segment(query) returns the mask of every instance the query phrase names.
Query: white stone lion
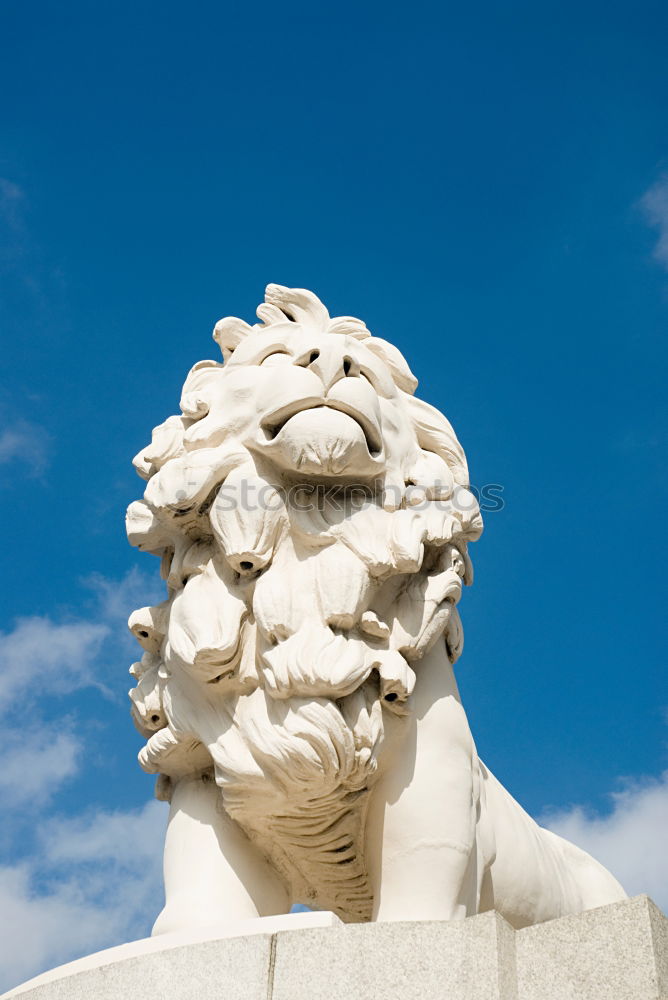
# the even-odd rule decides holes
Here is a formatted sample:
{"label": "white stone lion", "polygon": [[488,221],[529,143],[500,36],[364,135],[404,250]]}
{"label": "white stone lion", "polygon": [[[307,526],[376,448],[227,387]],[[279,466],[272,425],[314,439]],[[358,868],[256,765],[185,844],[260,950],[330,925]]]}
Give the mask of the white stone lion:
{"label": "white stone lion", "polygon": [[584,852],[536,825],[479,761],[452,670],[462,648],[462,629],[456,605],[473,572],[466,547],[483,529],[477,502],[469,489],[465,456],[450,424],[435,408],[413,397],[416,381],[400,352],[351,317],[331,318],[315,294],[270,284],[253,327],[234,317],[220,321],[213,332],[225,362],[201,361],[189,372],[179,414],[159,425],[134,465],[147,482],[144,498],[128,508],[128,535],[133,545],[161,556],[168,597],[162,604],[133,612],[129,626],[146,652],[130,670],[138,682],[131,692],[135,722],[147,741],[139,756],[144,770],[160,774],[157,794],[172,801],[165,850],[166,903],[153,933],[287,911],[294,900],[334,911],[345,921],[458,918],[495,908],[516,928],[625,898],[613,876]]}

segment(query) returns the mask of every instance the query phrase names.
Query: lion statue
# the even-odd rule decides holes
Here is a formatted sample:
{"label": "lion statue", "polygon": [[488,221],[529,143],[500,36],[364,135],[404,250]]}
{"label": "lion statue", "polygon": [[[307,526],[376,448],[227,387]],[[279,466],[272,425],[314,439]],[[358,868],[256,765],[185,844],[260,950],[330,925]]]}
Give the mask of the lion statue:
{"label": "lion statue", "polygon": [[135,724],[147,742],[138,756],[145,771],[158,774],[157,795],[171,802],[165,848],[165,904],[153,934],[288,911],[294,901],[334,911],[344,922],[460,918],[494,908],[517,928],[625,898],[619,883],[589,855],[534,823],[479,760],[452,671],[464,642],[457,604],[473,573],[467,547],[483,530],[479,507],[470,489],[465,455],[449,422],[437,409],[415,397],[416,380],[400,352],[353,317],[332,317],[312,292],[269,285],[254,326],[232,317],[219,321],[213,333],[224,360],[197,362],[186,378],[178,414],[159,425],[133,464],[147,483],[143,500],[130,504],[126,523],[131,544],[160,556],[168,598],[132,614],[128,625],[145,652],[130,670],[137,682],[130,694]]}

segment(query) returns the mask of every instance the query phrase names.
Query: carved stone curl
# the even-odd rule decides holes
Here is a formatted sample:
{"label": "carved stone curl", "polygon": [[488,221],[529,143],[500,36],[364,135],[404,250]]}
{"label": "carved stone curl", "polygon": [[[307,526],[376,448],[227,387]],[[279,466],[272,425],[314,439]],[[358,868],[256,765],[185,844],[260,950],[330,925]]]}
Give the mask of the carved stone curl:
{"label": "carved stone curl", "polygon": [[154,933],[231,917],[278,912],[296,899],[333,910],[346,921],[462,916],[495,906],[517,927],[624,896],[616,882],[588,856],[536,826],[484,768],[477,756],[451,671],[464,643],[457,604],[473,573],[466,546],[483,530],[478,505],[470,489],[465,456],[450,424],[440,412],[413,395],[417,383],[400,352],[352,317],[332,318],[314,294],[270,284],[253,327],[236,318],[221,319],[213,333],[225,362],[201,361],[192,368],[184,385],[179,413],[161,424],[133,464],[147,483],[143,499],[130,505],[126,522],[131,543],[161,557],[168,599],[133,613],[129,625],[145,653],[131,670],[138,683],[131,693],[135,723],[147,741],[139,756],[144,770],[161,775],[157,792],[172,801],[165,860],[167,902]]}

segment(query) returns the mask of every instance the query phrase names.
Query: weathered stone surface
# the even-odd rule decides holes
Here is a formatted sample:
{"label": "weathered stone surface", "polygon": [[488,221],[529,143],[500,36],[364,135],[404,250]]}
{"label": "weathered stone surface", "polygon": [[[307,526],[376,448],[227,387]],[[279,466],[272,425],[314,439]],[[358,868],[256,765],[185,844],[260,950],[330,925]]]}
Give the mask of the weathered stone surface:
{"label": "weathered stone surface", "polygon": [[[136,942],[55,970],[5,995],[20,1000],[186,1000],[668,1000],[668,921],[645,895],[627,901],[516,931],[497,913],[486,913],[461,921],[419,921],[340,925],[332,915],[307,914],[302,929],[168,945],[169,936]],[[325,920],[333,926],[312,926]]]}
{"label": "weathered stone surface", "polygon": [[633,899],[524,929],[516,934],[518,1000],[648,1000],[668,1000],[668,921],[647,896],[638,896]]}
{"label": "weathered stone surface", "polygon": [[659,993],[662,997],[668,998],[668,920],[650,899],[644,897],[647,901],[653,944],[654,955],[656,966],[657,986]]}
{"label": "weathered stone surface", "polygon": [[[71,982],[88,982],[83,976],[92,976],[92,983],[102,970],[126,965],[131,971],[132,965],[127,964],[134,959],[144,961],[154,956],[159,963],[161,954],[165,953],[165,962],[169,964],[175,962],[179,968],[186,957],[186,950],[202,944],[221,943],[228,939],[249,940],[256,936],[270,941],[278,932],[341,926],[341,920],[328,911],[290,913],[239,921],[233,923],[194,927],[188,930],[129,942],[86,956],[44,973],[17,988],[8,995],[33,995],[33,992],[59,980]],[[231,956],[235,954],[236,945],[231,948]]]}
{"label": "weathered stone surface", "polygon": [[462,921],[403,922],[346,926],[332,930],[314,930],[279,934],[276,948],[272,1000],[349,1000],[353,997],[368,1000],[456,1000],[516,1000],[513,929],[497,913],[488,913]]}
{"label": "weathered stone surface", "polygon": [[5,995],[25,1000],[163,1000],[242,1000],[266,1000],[272,945],[271,935],[254,935],[245,937],[208,941],[136,956],[56,979],[31,988],[29,984]]}

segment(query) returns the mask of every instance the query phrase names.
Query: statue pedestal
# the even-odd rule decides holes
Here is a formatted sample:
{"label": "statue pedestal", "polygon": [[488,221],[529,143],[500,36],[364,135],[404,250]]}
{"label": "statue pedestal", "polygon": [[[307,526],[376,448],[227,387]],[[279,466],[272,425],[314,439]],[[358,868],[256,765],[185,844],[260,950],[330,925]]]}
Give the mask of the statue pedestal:
{"label": "statue pedestal", "polygon": [[166,935],[113,948],[46,973],[4,995],[25,1000],[219,1000],[397,1000],[668,1000],[668,921],[646,896],[639,897],[515,932],[497,913],[487,913],[461,921],[433,921],[343,925],[330,913],[293,914],[185,935]]}

